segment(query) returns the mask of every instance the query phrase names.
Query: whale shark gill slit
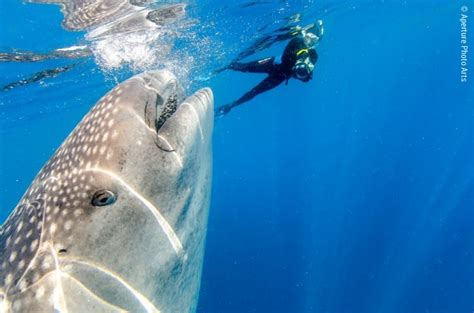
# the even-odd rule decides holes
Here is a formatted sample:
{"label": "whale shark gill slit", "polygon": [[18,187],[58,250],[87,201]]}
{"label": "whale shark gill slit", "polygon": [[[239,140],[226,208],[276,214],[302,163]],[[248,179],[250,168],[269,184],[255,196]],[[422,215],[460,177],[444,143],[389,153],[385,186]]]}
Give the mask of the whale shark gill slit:
{"label": "whale shark gill slit", "polygon": [[[117,274],[98,265],[91,262],[73,258],[65,258],[64,261],[65,263],[77,265],[82,266],[104,274],[127,289],[131,295],[137,299],[140,304],[149,312],[154,313],[160,313],[160,311],[153,305],[149,299],[143,295],[133,287],[124,279]],[[72,278],[74,277],[65,273],[63,274],[68,276]],[[91,291],[89,292],[93,293],[97,297],[104,300]]]}

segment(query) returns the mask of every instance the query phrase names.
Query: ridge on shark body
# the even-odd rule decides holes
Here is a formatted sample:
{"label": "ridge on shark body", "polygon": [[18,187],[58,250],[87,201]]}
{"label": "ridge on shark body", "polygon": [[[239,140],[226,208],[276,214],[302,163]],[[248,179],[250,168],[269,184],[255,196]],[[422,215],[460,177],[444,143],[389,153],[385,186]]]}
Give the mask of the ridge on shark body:
{"label": "ridge on shark body", "polygon": [[137,75],[118,85],[102,98],[81,121],[38,174],[10,216],[0,228],[0,312],[195,312],[200,283],[210,197],[212,169],[211,141],[213,126],[213,97],[210,89],[203,89],[183,101],[183,91],[173,75],[166,71],[151,71]]}

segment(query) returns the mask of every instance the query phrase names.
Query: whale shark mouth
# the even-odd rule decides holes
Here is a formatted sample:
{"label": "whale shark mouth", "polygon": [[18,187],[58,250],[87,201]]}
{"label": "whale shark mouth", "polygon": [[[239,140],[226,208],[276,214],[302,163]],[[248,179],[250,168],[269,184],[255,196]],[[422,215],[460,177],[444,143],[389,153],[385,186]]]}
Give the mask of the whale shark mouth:
{"label": "whale shark mouth", "polygon": [[178,104],[178,95],[176,94],[172,94],[167,100],[163,106],[161,113],[157,119],[156,121],[156,125],[155,125],[157,132],[161,128],[166,121],[177,111],[179,105]]}
{"label": "whale shark mouth", "polygon": [[196,143],[207,143],[212,133],[213,121],[213,96],[211,91],[207,88],[199,90],[187,98],[184,95],[184,90],[178,83],[175,76],[166,70],[159,70],[157,71],[150,71],[136,78],[142,81],[142,85],[145,90],[152,91],[153,96],[149,97],[145,104],[144,113],[144,122],[155,135],[155,143],[162,150],[168,152],[175,152],[176,149],[183,150],[181,156],[187,153],[184,151]]}
{"label": "whale shark mouth", "polygon": [[160,70],[158,71],[150,71],[136,78],[142,82],[144,89],[152,92],[153,96],[146,101],[144,111],[144,121],[156,134],[165,123],[178,109],[184,98],[184,92],[176,80],[175,76],[166,70]]}

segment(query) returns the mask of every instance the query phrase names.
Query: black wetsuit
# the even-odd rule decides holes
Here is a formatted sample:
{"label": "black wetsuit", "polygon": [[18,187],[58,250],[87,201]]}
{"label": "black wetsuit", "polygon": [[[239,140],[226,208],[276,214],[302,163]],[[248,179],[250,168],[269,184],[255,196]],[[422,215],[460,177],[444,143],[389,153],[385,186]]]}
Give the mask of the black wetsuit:
{"label": "black wetsuit", "polygon": [[229,105],[228,109],[234,107],[250,100],[259,94],[274,88],[282,83],[282,82],[287,81],[293,76],[292,70],[298,59],[297,53],[303,49],[308,49],[309,57],[312,63],[316,64],[318,58],[318,54],[314,48],[309,48],[304,44],[304,39],[300,36],[290,40],[283,53],[281,61],[281,64],[276,63],[274,57],[264,59],[247,63],[241,63],[235,62],[229,65],[228,69],[244,72],[257,73],[264,73],[268,74],[267,78],[237,100]]}

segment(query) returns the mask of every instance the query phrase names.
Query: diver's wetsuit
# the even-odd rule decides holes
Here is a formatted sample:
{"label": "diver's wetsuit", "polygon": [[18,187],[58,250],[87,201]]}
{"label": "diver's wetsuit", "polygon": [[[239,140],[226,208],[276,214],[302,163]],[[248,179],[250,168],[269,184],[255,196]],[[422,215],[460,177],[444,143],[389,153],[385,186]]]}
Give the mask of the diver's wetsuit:
{"label": "diver's wetsuit", "polygon": [[316,64],[318,58],[318,54],[314,48],[308,48],[305,44],[303,37],[296,37],[290,40],[283,53],[280,64],[275,62],[275,58],[273,57],[247,63],[240,63],[236,62],[229,65],[227,68],[230,69],[243,72],[260,73],[267,73],[268,77],[240,98],[229,105],[228,109],[234,107],[250,100],[259,94],[274,88],[283,82],[289,80],[293,75],[292,70],[298,59],[298,53],[306,48],[312,63]]}

